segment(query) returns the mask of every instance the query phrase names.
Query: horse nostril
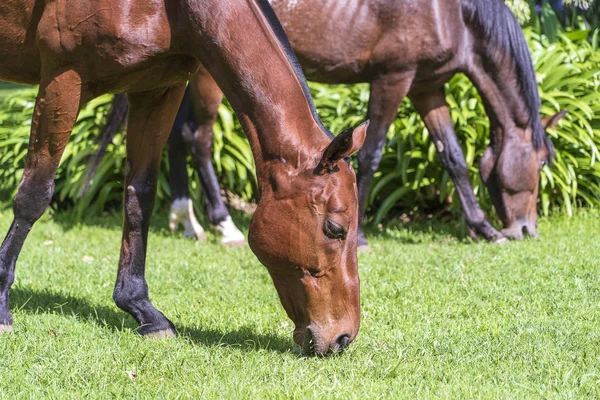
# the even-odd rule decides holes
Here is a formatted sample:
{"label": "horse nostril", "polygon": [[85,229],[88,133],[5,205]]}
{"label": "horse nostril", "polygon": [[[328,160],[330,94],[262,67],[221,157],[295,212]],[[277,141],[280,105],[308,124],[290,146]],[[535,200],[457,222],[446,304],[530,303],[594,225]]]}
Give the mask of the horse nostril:
{"label": "horse nostril", "polygon": [[349,346],[350,342],[350,335],[346,334],[343,334],[338,337],[335,342],[334,349],[335,350],[339,351],[343,350]]}

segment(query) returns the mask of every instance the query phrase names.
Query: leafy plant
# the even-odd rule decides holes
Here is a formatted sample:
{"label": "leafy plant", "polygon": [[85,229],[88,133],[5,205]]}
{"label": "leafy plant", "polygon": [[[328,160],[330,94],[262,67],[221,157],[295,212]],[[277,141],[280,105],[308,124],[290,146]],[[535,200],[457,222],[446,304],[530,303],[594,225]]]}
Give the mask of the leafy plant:
{"label": "leafy plant", "polygon": [[[547,215],[554,206],[563,208],[570,214],[575,207],[600,205],[600,92],[600,54],[593,43],[598,43],[597,32],[591,41],[572,41],[564,35],[552,44],[531,29],[526,30],[536,68],[543,105],[540,111],[547,116],[566,108],[570,112],[551,134],[557,154],[554,166],[544,168],[541,180],[541,212]],[[428,132],[409,101],[405,101],[388,133],[382,161],[371,188],[369,213],[375,222],[380,222],[391,210],[433,210],[443,208],[458,214],[460,210],[454,187],[447,173],[441,166]],[[77,215],[97,214],[108,208],[119,206],[123,188],[125,149],[123,135],[117,135],[111,144],[87,195],[79,199],[89,157],[98,147],[96,141],[108,111],[110,96],[104,96],[85,106],[81,113],[57,175],[54,207],[74,207]],[[455,128],[465,154],[475,192],[485,210],[489,212],[492,207],[478,173],[478,161],[488,141],[489,123],[477,91],[463,75],[456,75],[446,87],[447,98]],[[219,109],[219,119],[215,125],[214,164],[222,186],[227,191],[248,200],[255,199],[256,181],[251,150],[230,107],[225,103]],[[0,103],[0,194],[14,195],[23,170],[36,91],[28,89],[10,95]],[[310,88],[322,120],[335,134],[350,126],[356,126],[365,119],[369,94],[368,85],[327,85],[311,83]],[[170,196],[168,181],[168,164],[165,157],[159,179],[157,207],[166,209]],[[197,205],[201,206],[200,186],[195,172],[189,167],[189,175],[192,195]]]}

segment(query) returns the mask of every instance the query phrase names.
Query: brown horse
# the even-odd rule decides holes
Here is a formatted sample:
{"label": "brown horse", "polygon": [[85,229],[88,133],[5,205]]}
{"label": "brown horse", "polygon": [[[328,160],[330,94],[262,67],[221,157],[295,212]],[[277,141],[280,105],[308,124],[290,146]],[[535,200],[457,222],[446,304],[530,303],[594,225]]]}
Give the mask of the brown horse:
{"label": "brown horse", "polygon": [[222,88],[242,122],[254,154],[261,197],[250,228],[249,239],[253,251],[270,272],[284,308],[296,326],[293,338],[310,354],[325,354],[343,349],[355,338],[359,327],[359,283],[357,267],[357,192],[354,173],[344,158],[358,150],[364,140],[367,125],[341,133],[334,141],[318,119],[305,81],[277,19],[265,0],[192,0],[186,1],[136,0],[123,1],[7,0],[0,7],[0,79],[40,85],[33,118],[29,151],[23,178],[14,202],[14,220],[0,250],[0,332],[13,329],[8,297],[16,261],[28,233],[51,200],[56,170],[82,104],[105,92],[127,92],[130,107],[127,141],[127,168],[122,246],[114,297],[116,304],[140,322],[139,334],[162,337],[175,335],[174,325],[150,303],[144,272],[149,223],[155,195],[160,156],[184,92],[185,83],[202,62]]}
{"label": "brown horse", "polygon": [[[371,83],[368,117],[371,121],[364,146],[358,154],[359,217],[363,220],[370,184],[380,161],[386,134],[404,97],[408,95],[423,119],[437,148],[440,159],[453,180],[465,214],[466,221],[472,231],[492,241],[503,241],[506,236],[521,240],[524,232],[536,236],[539,175],[543,164],[552,160],[554,147],[543,129],[555,125],[564,112],[542,121],[539,115],[539,98],[535,74],[526,41],[516,20],[502,0],[453,0],[442,2],[431,0],[402,1],[376,0],[270,0],[286,32],[308,79],[328,83]],[[473,192],[465,159],[454,130],[444,92],[444,84],[454,75],[461,72],[469,76],[481,94],[491,124],[491,142],[481,161],[481,173],[504,227],[499,233],[487,220]],[[208,72],[202,69],[189,86],[194,105],[193,115],[198,128],[189,144],[205,190],[209,220],[216,225],[229,216],[219,196],[219,188],[210,163],[213,126],[222,94]],[[173,196],[183,205],[189,197],[183,152],[185,148],[181,135],[174,131],[169,141]],[[359,226],[359,245],[366,246],[367,242]]]}

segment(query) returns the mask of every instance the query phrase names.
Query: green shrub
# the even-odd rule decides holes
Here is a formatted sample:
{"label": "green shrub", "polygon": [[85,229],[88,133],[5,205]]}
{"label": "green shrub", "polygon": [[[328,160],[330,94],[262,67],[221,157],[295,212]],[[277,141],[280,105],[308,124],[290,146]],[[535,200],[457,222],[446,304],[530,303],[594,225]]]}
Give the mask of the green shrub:
{"label": "green shrub", "polygon": [[[86,195],[80,196],[88,170],[88,161],[98,148],[98,138],[105,123],[107,114],[110,110],[111,96],[103,96],[87,104],[81,111],[57,172],[56,186],[52,206],[56,208],[69,208],[73,206],[77,219],[86,214],[100,215],[105,209],[118,207],[121,202],[124,182],[125,140],[123,135],[116,135],[109,146]],[[0,197],[4,199],[14,196],[23,173],[37,88],[18,90],[10,95],[0,104]],[[214,155],[216,169],[223,187],[246,200],[252,200],[256,185],[252,154],[247,139],[242,135],[239,123],[228,105],[222,104],[219,109],[219,121],[215,124]],[[168,207],[170,192],[168,181],[168,161],[163,157],[158,186],[156,207]],[[191,192],[196,204],[201,206],[200,186],[197,173],[190,167],[189,174]]]}
{"label": "green shrub", "polygon": [[[557,42],[550,44],[536,34],[526,31],[537,71],[542,103],[541,114],[550,115],[566,108],[570,112],[551,134],[557,154],[554,166],[544,168],[541,181],[541,212],[546,215],[554,205],[571,213],[575,207],[600,205],[600,165],[596,162],[600,157],[600,53],[587,41],[571,42],[564,36]],[[441,166],[426,129],[409,101],[405,101],[387,135],[387,142],[382,161],[371,188],[369,212],[375,222],[380,222],[391,210],[429,210],[444,207],[458,214],[460,206],[448,174]],[[109,207],[119,206],[122,193],[125,150],[123,136],[117,135],[110,146],[88,194],[83,199],[79,197],[89,157],[97,148],[96,141],[108,110],[110,96],[104,96],[87,105],[82,111],[64,156],[57,176],[54,206],[76,206],[77,215],[96,214]],[[478,174],[478,161],[488,141],[489,123],[476,90],[464,76],[456,75],[447,86],[447,100],[451,108],[451,113],[471,174],[471,180],[476,194],[486,211],[491,211],[491,204]],[[256,181],[250,148],[230,107],[226,104],[219,107],[219,118],[215,126],[214,163],[222,186],[225,190],[248,200],[255,199]],[[32,89],[18,92],[0,103],[0,193],[15,194],[23,168],[35,93]],[[350,126],[356,126],[365,119],[369,94],[368,85],[334,86],[311,83],[310,88],[323,123],[336,133]],[[166,207],[170,195],[168,185],[168,165],[164,159],[159,182],[157,207]],[[201,208],[200,187],[195,173],[189,168],[191,190],[197,205]],[[598,43],[595,36],[591,43]]]}

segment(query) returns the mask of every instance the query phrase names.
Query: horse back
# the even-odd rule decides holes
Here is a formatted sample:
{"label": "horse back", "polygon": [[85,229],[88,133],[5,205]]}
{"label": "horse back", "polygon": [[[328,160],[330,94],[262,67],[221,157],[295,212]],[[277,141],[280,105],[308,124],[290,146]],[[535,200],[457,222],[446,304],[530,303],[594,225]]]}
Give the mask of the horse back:
{"label": "horse back", "polygon": [[[422,75],[446,75],[451,71],[456,72],[462,62],[463,45],[467,32],[462,17],[460,0],[348,0],[343,2],[336,0],[271,0],[272,5],[284,28],[308,78],[314,80],[333,83],[350,83],[370,80],[375,75],[391,71],[416,70],[422,70]],[[422,69],[426,64],[427,70]]]}
{"label": "horse back", "polygon": [[0,79],[34,83],[40,80],[40,70],[57,70],[68,68],[78,71],[84,83],[91,85],[98,94],[108,91],[131,91],[142,90],[183,80],[197,69],[198,63],[178,49],[179,38],[175,39],[179,26],[175,25],[173,15],[179,15],[178,2],[166,2],[162,0],[134,0],[128,1],[106,0],[56,0],[52,1],[34,0],[9,0],[2,6],[7,12],[0,13],[0,26],[4,24],[9,27],[8,32],[0,32],[0,58],[14,61],[0,67]]}

